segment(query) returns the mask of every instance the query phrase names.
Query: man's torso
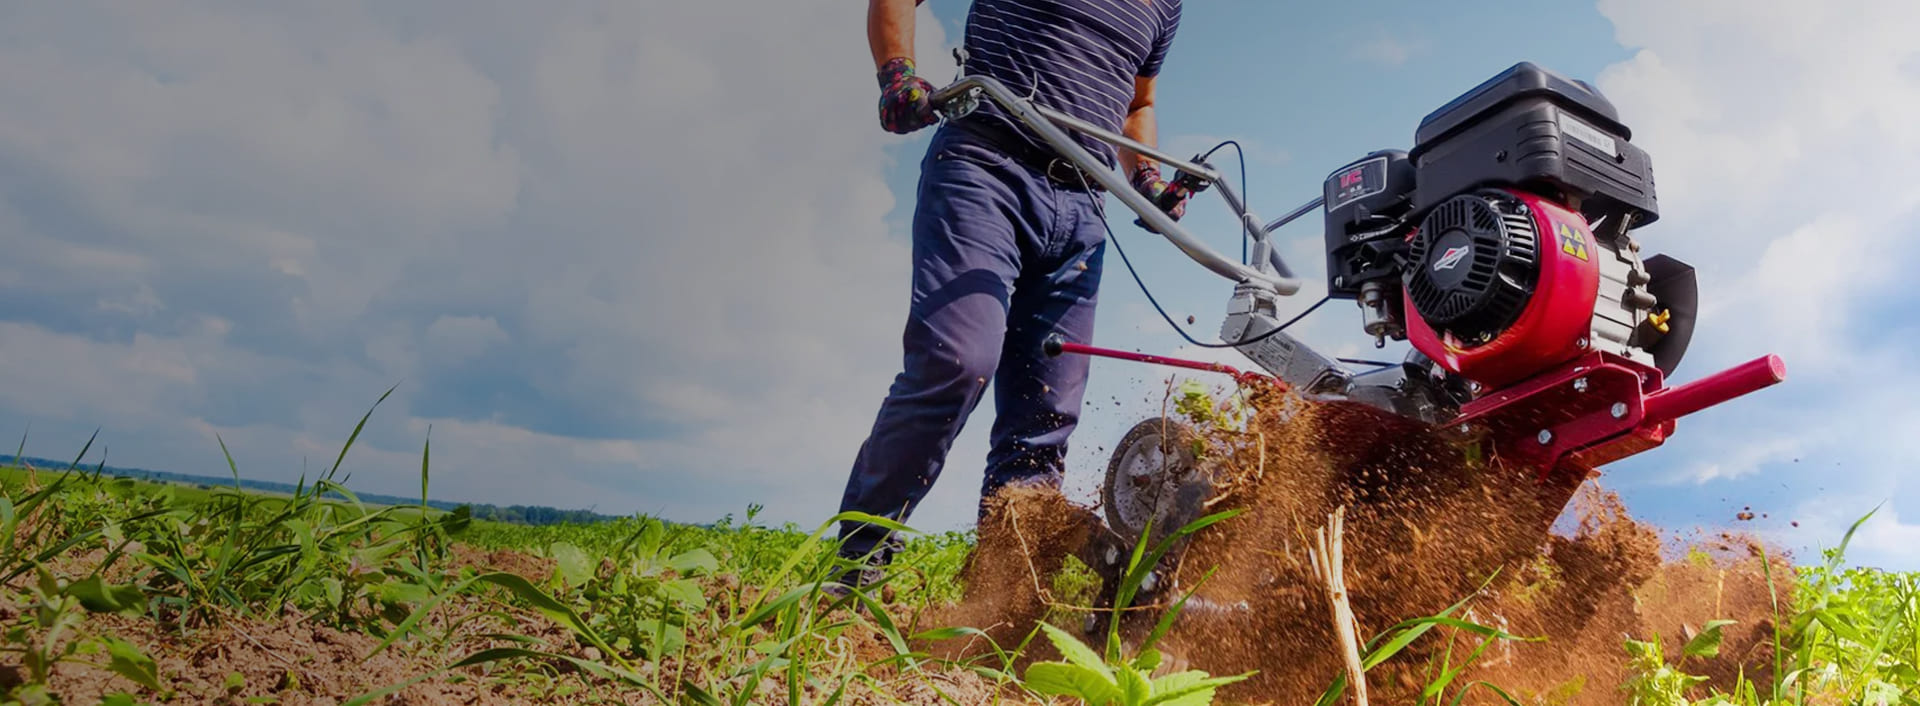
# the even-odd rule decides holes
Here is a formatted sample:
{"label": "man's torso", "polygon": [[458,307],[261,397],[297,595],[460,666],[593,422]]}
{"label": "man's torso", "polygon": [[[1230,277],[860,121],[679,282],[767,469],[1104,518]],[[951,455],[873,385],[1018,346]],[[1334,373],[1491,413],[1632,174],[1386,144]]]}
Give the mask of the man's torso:
{"label": "man's torso", "polygon": [[[1118,132],[1134,93],[1135,76],[1157,76],[1179,22],[1182,0],[974,0],[965,28],[966,73],[995,77],[1020,96],[1030,96],[1035,102]],[[1114,153],[1110,145],[1082,136],[1080,142],[1111,165]],[[1014,123],[997,105],[983,104],[982,113],[1010,125]],[[1028,138],[1035,147],[1045,149],[1037,139]]]}

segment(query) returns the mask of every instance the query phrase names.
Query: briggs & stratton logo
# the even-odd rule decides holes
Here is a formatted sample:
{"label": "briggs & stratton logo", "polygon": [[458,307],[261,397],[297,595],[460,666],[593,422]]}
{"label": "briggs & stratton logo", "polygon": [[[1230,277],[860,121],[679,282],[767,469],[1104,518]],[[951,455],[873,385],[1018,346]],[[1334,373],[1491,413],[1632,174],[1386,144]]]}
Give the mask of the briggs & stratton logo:
{"label": "briggs & stratton logo", "polygon": [[1441,255],[1434,263],[1432,270],[1436,272],[1454,268],[1467,255],[1471,252],[1470,246],[1463,245],[1450,248]]}

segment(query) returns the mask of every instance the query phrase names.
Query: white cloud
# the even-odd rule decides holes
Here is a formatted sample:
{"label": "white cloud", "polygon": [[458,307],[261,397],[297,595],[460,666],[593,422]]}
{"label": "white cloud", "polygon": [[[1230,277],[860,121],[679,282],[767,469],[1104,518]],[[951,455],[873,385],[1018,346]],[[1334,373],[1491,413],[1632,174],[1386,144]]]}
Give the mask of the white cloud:
{"label": "white cloud", "polygon": [[1913,565],[1913,548],[1920,543],[1920,523],[1902,520],[1899,503],[1863,494],[1847,494],[1842,497],[1827,498],[1802,504],[1791,516],[1797,525],[1777,521],[1757,534],[1781,545],[1797,548],[1795,559],[1806,564],[1823,561],[1822,552],[1839,548],[1852,524],[1865,518],[1845,548],[1846,564],[1908,571]]}
{"label": "white cloud", "polygon": [[1676,4],[1644,0],[1601,0],[1599,9],[1615,23],[1618,38],[1636,56],[1601,73],[1597,82],[1653,157],[1664,221],[1648,227],[1642,239],[1652,251],[1672,251],[1701,268],[1710,331],[1747,331],[1740,344],[1786,344],[1806,362],[1821,366],[1833,363],[1827,350],[1849,319],[1843,302],[1883,284],[1914,251],[1910,238],[1885,236],[1911,223],[1920,195],[1920,136],[1908,127],[1920,108],[1920,80],[1900,68],[1916,55],[1910,31],[1920,24],[1920,6],[1897,0],[1858,0],[1825,4],[1700,2]]}
{"label": "white cloud", "polygon": [[[408,13],[355,4],[293,9],[199,4],[167,8],[75,1],[11,12],[0,56],[0,199],[1,301],[0,414],[37,425],[32,450],[64,454],[68,427],[103,425],[120,461],[184,471],[218,470],[214,433],[222,434],[251,475],[293,478],[303,457],[328,460],[375,395],[400,381],[347,462],[373,490],[407,492],[428,419],[447,473],[435,487],[449,496],[654,510],[698,520],[760,500],[777,519],[831,515],[846,469],[897,363],[909,250],[883,220],[897,204],[883,177],[903,139],[880,131],[860,7],[811,1],[739,8],[705,3],[589,3],[477,11],[460,2]],[[918,50],[929,75],[952,72],[942,31],[923,7]]]}
{"label": "white cloud", "polygon": [[490,346],[507,342],[509,337],[501,328],[494,317],[441,315],[426,327],[424,334],[430,353],[426,356],[430,360],[457,362],[482,352]]}
{"label": "white cloud", "polygon": [[[1920,24],[1920,6],[1899,0],[1850,0],[1832,3],[1600,0],[1597,7],[1615,24],[1617,38],[1634,56],[1601,72],[1596,82],[1635,133],[1632,140],[1650,153],[1658,183],[1662,220],[1640,232],[1648,254],[1668,252],[1699,268],[1703,311],[1682,380],[1770,352],[1782,354],[1789,371],[1786,384],[1688,418],[1660,454],[1672,472],[1662,481],[1748,489],[1759,483],[1838,493],[1872,492],[1899,499],[1920,491],[1900,479],[1914,455],[1914,441],[1890,429],[1913,428],[1908,393],[1920,383],[1896,361],[1911,361],[1910,341],[1884,336],[1886,311],[1911,304],[1915,298],[1898,285],[1920,251],[1914,244],[1920,207],[1920,136],[1908,127],[1920,109],[1920,78],[1908,70],[1917,54],[1910,35]],[[1870,540],[1880,560],[1920,566],[1920,543],[1894,541],[1912,531],[1883,512],[1882,541]],[[1872,507],[1843,504],[1830,499],[1842,514]]]}
{"label": "white cloud", "polygon": [[199,375],[193,359],[218,343],[207,338],[167,339],[138,333],[126,343],[97,343],[16,322],[0,322],[0,401],[15,408],[31,408],[45,418],[97,423],[152,419],[148,411],[156,407],[180,405],[198,392]]}
{"label": "white cloud", "polygon": [[[1915,210],[1896,204],[1885,204],[1865,213],[1818,210],[1806,215],[1809,220],[1768,242],[1753,243],[1761,253],[1751,268],[1710,291],[1702,291],[1701,323],[1721,329],[1740,325],[1742,330],[1731,339],[1758,348],[1762,346],[1812,370],[1828,369],[1850,362],[1856,344],[1847,334],[1858,318],[1855,307],[1843,305],[1903,271],[1898,254],[1909,249],[1903,245],[1887,246],[1884,235],[1912,227]],[[1886,253],[1882,256],[1853,257],[1850,253]]]}
{"label": "white cloud", "polygon": [[1801,437],[1767,439],[1741,439],[1725,451],[1725,455],[1718,455],[1695,462],[1692,468],[1675,480],[1701,485],[1716,480],[1730,480],[1749,476],[1759,471],[1763,464],[1784,461],[1792,458],[1804,449],[1808,440]]}

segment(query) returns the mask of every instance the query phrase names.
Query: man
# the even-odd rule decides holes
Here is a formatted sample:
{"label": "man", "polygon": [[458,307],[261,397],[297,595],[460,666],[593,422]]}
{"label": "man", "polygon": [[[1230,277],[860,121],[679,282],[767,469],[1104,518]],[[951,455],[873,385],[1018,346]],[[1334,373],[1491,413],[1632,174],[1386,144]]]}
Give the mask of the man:
{"label": "man", "polygon": [[[1086,357],[1044,357],[1041,342],[1052,334],[1074,342],[1091,340],[1105,237],[1098,185],[997,106],[985,101],[977,112],[939,128],[923,161],[912,228],[912,302],[903,336],[904,362],[852,467],[840,508],[904,521],[936,481],[953,440],[992,382],[995,412],[981,504],[1000,488],[1014,482],[1060,483],[1068,437],[1078,422],[1088,367]],[[1155,83],[1179,23],[1181,0],[973,0],[964,39],[965,73],[993,77],[1021,96],[1151,145],[1156,143]],[[938,122],[927,97],[935,87],[916,74],[912,46],[916,0],[869,0],[868,36],[880,83],[880,121],[888,132],[907,134]],[[849,523],[841,528],[842,555],[865,562],[839,579],[845,587],[872,582],[900,544],[896,538],[872,524]],[[1077,136],[1092,153],[1128,175],[1131,186],[1155,200],[1172,189],[1150,160],[1087,137]],[[1170,194],[1169,216],[1181,216],[1187,193]]]}

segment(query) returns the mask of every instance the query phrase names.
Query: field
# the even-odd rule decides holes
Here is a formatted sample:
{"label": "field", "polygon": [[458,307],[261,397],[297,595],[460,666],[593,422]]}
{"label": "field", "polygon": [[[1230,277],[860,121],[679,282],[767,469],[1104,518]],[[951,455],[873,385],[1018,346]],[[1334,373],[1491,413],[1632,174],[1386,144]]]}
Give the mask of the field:
{"label": "field", "polygon": [[[1087,567],[1069,561],[1028,583],[968,557],[996,540],[983,534],[915,535],[886,583],[839,603],[826,600],[818,587],[835,570],[829,527],[763,527],[754,508],[709,527],[677,526],[642,517],[593,524],[534,527],[475,521],[465,512],[428,508],[431,447],[422,448],[420,505],[364,506],[327,473],[285,496],[101,477],[78,464],[0,471],[0,690],[6,703],[365,703],[979,704],[979,703],[1268,703],[1249,686],[1294,663],[1267,663],[1261,669],[1215,673],[1192,666],[1206,660],[1154,645],[1169,623],[1159,622],[1146,640],[1103,641],[1079,629],[1089,614]],[[1465,596],[1448,610],[1359,635],[1375,703],[1920,704],[1920,576],[1841,569],[1842,547],[1792,569],[1752,553],[1715,556],[1697,547],[1644,577],[1616,582],[1637,611],[1702,579],[1722,613],[1721,595],[1741,575],[1763,586],[1742,605],[1761,614],[1690,622],[1679,637],[1604,633],[1605,626],[1580,633],[1608,647],[1583,658],[1610,666],[1592,680],[1568,672],[1550,688],[1505,683],[1544,669],[1526,664],[1527,648],[1562,637],[1502,626]],[[1324,703],[1345,702],[1344,678],[1338,668],[1287,676],[1313,682]],[[1290,635],[1267,633],[1220,637],[1284,643]],[[1534,579],[1527,591],[1551,591],[1566,576]],[[1338,646],[1315,638],[1303,647],[1336,656]],[[1010,594],[1046,599],[1023,611]],[[1763,678],[1726,664],[1763,665]],[[1124,558],[1130,567],[1151,564],[1152,555]]]}

